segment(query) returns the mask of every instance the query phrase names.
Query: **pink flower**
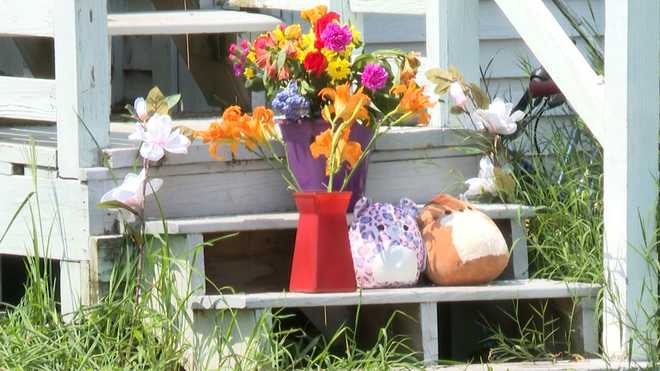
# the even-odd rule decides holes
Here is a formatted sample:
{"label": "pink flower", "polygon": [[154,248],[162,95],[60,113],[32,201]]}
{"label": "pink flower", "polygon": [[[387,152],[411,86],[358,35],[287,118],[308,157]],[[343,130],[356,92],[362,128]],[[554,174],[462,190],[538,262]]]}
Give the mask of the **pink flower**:
{"label": "pink flower", "polygon": [[155,114],[148,120],[145,131],[141,124],[136,125],[136,131],[129,136],[129,140],[143,142],[140,148],[140,155],[144,158],[151,161],[158,161],[164,156],[165,152],[180,154],[185,154],[190,143],[189,139],[180,133],[179,129],[173,129],[171,118],[166,115]]}
{"label": "pink flower", "polygon": [[455,106],[459,106],[459,107],[463,108],[468,99],[463,90],[463,88],[459,82],[455,81],[450,85],[449,90],[449,94],[453,101]]}
{"label": "pink flower", "polygon": [[341,26],[340,24],[332,22],[328,24],[323,31],[321,35],[322,40],[325,48],[329,49],[336,52],[344,51],[348,45],[352,42],[352,34],[349,26]]}
{"label": "pink flower", "polygon": [[389,76],[385,68],[378,64],[374,63],[370,63],[365,66],[363,71],[361,81],[362,85],[373,92],[384,88],[389,78]]}
{"label": "pink flower", "polygon": [[[125,176],[124,180],[121,185],[105,193],[100,200],[101,203],[112,201],[117,201],[134,210],[139,211],[143,208],[145,197],[157,192],[163,183],[163,179],[153,178],[147,180],[146,172],[144,168],[139,174],[129,173]],[[130,213],[125,213],[120,210],[121,214],[129,221],[135,220],[134,215]]]}

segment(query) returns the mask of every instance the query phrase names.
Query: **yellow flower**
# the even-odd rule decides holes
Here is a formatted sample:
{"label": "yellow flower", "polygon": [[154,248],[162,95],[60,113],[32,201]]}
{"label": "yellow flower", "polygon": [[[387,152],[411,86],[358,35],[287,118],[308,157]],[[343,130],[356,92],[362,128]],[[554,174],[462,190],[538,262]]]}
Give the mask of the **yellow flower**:
{"label": "yellow flower", "polygon": [[278,26],[273,30],[271,34],[273,39],[280,47],[283,46],[286,41],[285,35],[284,32],[281,27]]}
{"label": "yellow flower", "polygon": [[352,39],[352,43],[357,46],[361,45],[362,43],[362,34],[357,28],[352,25],[351,24],[350,30],[353,36]]}
{"label": "yellow flower", "polygon": [[302,10],[301,13],[301,18],[307,21],[312,25],[315,25],[318,19],[325,15],[327,12],[327,7],[324,5],[319,5],[314,8]]}
{"label": "yellow flower", "polygon": [[289,26],[285,29],[284,34],[285,38],[289,40],[294,40],[300,38],[302,33],[301,26],[298,24],[294,24]]}
{"label": "yellow flower", "polygon": [[248,53],[246,57],[250,62],[255,63],[256,59],[256,55],[254,51],[252,51]]}
{"label": "yellow flower", "polygon": [[346,79],[350,74],[351,70],[350,67],[350,63],[345,59],[337,58],[330,61],[326,70],[328,74],[331,78],[333,82],[334,82]]}
{"label": "yellow flower", "polygon": [[302,34],[301,42],[299,46],[297,55],[299,60],[303,62],[307,54],[315,49],[314,42],[315,44],[315,34],[311,31],[303,35]]}
{"label": "yellow flower", "polygon": [[248,79],[250,79],[254,78],[255,75],[255,71],[251,68],[247,67],[244,72],[244,76]]}

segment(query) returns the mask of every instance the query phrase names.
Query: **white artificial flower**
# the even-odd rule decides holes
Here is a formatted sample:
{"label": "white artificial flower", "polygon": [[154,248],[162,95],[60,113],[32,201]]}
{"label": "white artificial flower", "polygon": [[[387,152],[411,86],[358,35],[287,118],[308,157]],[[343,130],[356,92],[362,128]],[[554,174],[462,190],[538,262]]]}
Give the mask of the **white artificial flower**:
{"label": "white artificial flower", "polygon": [[506,135],[513,134],[517,129],[517,122],[521,120],[524,116],[524,112],[520,111],[511,112],[513,108],[513,103],[506,103],[500,98],[496,98],[489,106],[488,110],[478,109],[471,114],[472,118],[479,130],[485,129],[492,133]]}
{"label": "white artificial flower", "polygon": [[459,82],[455,81],[450,85],[449,90],[449,94],[453,101],[454,105],[463,108],[468,99],[464,92],[463,88]]}
{"label": "white artificial flower", "polygon": [[[163,184],[163,180],[157,178],[149,179],[147,183],[145,168],[138,174],[130,173],[126,175],[121,185],[112,189],[103,195],[100,201],[102,203],[110,201],[118,201],[131,208],[137,211],[141,210],[144,204],[145,197],[150,195],[158,190]],[[129,221],[134,220],[134,215],[130,213],[125,213]]]}
{"label": "white artificial flower", "polygon": [[144,158],[151,161],[158,161],[163,157],[165,152],[180,154],[185,154],[190,143],[189,139],[180,133],[179,129],[172,130],[172,119],[167,115],[154,114],[146,124],[146,130],[139,122],[136,126],[136,131],[128,137],[131,140],[144,142],[140,148],[140,155]]}
{"label": "white artificial flower", "polygon": [[134,109],[139,119],[143,121],[147,118],[148,115],[147,106],[145,99],[141,97],[139,97],[135,99],[134,104]]}
{"label": "white artificial flower", "polygon": [[480,196],[484,193],[488,193],[492,194],[496,192],[494,165],[489,156],[485,156],[480,159],[478,177],[467,179],[465,182],[468,188],[463,195],[468,198]]}

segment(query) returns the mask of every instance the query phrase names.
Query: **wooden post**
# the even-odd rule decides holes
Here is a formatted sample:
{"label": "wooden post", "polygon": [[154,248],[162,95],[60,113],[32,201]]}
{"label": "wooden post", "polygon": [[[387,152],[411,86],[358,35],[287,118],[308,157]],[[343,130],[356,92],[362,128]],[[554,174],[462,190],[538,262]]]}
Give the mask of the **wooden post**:
{"label": "wooden post", "polygon": [[57,104],[58,169],[61,177],[78,179],[80,168],[98,166],[100,155],[99,146],[103,148],[109,146],[109,94],[110,84],[106,2],[95,0],[63,0],[58,2],[53,11],[54,22]]}
{"label": "wooden post", "polygon": [[[427,56],[430,66],[439,66],[443,68],[453,65],[460,69],[467,81],[478,83],[480,78],[479,67],[479,0],[427,0],[426,25],[426,40]],[[445,104],[440,104],[435,107],[432,115],[431,126],[446,126],[449,122],[449,106]]]}
{"label": "wooden post", "polygon": [[655,229],[655,213],[657,204],[659,105],[658,85],[659,67],[659,24],[660,2],[641,0],[607,0],[605,10],[606,15],[605,44],[605,84],[604,125],[605,131],[604,152],[604,252],[607,292],[604,310],[603,347],[609,357],[625,357],[631,340],[634,359],[644,358],[644,351],[628,326],[649,337],[658,336],[649,321],[657,309],[653,298],[656,294],[658,277],[651,265],[657,258],[654,245]]}
{"label": "wooden post", "polygon": [[439,348],[438,337],[438,323],[437,302],[425,302],[419,304],[419,311],[420,309],[419,317],[420,323],[423,353],[424,365],[435,365],[438,360],[438,352]]}
{"label": "wooden post", "polygon": [[89,304],[89,263],[85,261],[72,261],[60,260],[60,292],[61,312],[66,321],[73,319],[73,315],[81,305],[85,305]]}

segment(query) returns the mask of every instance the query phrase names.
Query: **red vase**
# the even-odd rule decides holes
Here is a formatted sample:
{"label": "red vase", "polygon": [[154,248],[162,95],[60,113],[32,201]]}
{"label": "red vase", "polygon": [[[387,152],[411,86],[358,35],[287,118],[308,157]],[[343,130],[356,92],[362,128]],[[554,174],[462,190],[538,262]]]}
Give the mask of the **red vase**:
{"label": "red vase", "polygon": [[294,199],[300,215],[297,230],[295,248],[292,263],[289,290],[293,292],[306,292],[310,293],[327,292],[343,292],[356,290],[356,281],[348,234],[346,214],[351,197],[351,192],[299,192],[294,194]]}

